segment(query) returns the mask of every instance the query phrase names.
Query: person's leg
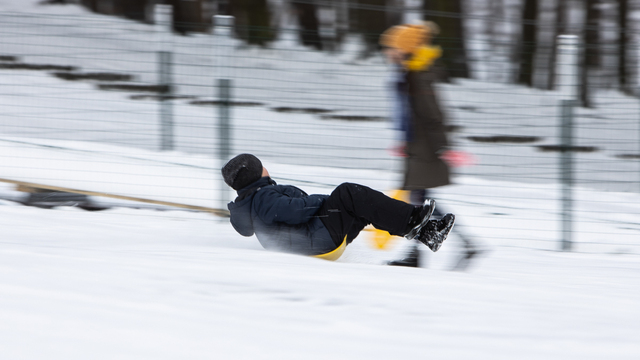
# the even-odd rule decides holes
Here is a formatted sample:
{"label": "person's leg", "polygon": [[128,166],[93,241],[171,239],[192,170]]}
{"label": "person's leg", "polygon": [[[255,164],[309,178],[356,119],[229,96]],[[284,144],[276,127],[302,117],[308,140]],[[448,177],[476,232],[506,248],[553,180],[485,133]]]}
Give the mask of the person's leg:
{"label": "person's leg", "polygon": [[[473,247],[473,242],[470,238],[469,236],[462,232],[458,224],[458,226],[455,232],[462,242],[465,247]],[[438,218],[442,218],[444,215],[442,211],[441,210],[435,209],[433,213],[434,217]],[[430,190],[426,189],[424,191],[424,197],[425,199],[430,196],[429,191]]]}
{"label": "person's leg", "polygon": [[334,241],[341,243],[345,236],[350,243],[366,225],[370,224],[379,229],[387,231],[392,235],[405,236],[408,225],[414,215],[416,207],[401,201],[393,199],[380,192],[359,184],[343,183],[337,187],[325,201],[317,214],[329,231]]}
{"label": "person's leg", "polygon": [[[425,227],[420,230],[413,247],[409,251],[405,258],[388,262],[388,265],[417,267],[420,265],[424,266],[424,261],[420,261],[421,258],[417,243],[418,241],[428,246],[433,252],[437,252],[453,227],[456,217],[452,214],[447,214],[443,215],[437,208],[432,212],[439,216],[441,220],[429,220]],[[420,189],[410,191],[410,202],[415,204],[420,203],[430,197],[427,189]]]}
{"label": "person's leg", "polygon": [[[453,267],[454,270],[463,270],[467,268],[472,258],[479,254],[481,252],[478,247],[472,239],[458,226],[456,229],[455,233],[462,243],[462,248],[460,257]],[[444,217],[442,211],[435,208],[434,213],[435,217],[440,218]],[[428,189],[425,189],[423,193],[424,199],[430,196]],[[416,198],[414,199],[417,200],[418,198],[418,194],[415,194]],[[413,191],[410,195],[414,196]],[[412,198],[412,202],[415,200]]]}
{"label": "person's leg", "polygon": [[[422,204],[425,200],[431,196],[429,189],[422,189],[418,190],[410,190],[410,204]],[[445,215],[438,206],[433,213],[433,218],[441,218]]]}
{"label": "person's leg", "polygon": [[[392,260],[387,263],[388,265],[395,266],[416,267],[425,266],[423,257],[421,255],[419,247],[420,242],[417,240],[413,240],[406,254],[403,258],[396,260]],[[423,204],[426,198],[427,198],[425,189],[420,189],[418,190],[411,190],[409,193],[409,200],[411,204]],[[435,215],[438,211],[437,206],[433,213]]]}
{"label": "person's leg", "polygon": [[409,195],[409,200],[411,204],[422,204],[427,197],[427,192],[429,192],[425,189],[420,189],[416,190],[410,190]]}

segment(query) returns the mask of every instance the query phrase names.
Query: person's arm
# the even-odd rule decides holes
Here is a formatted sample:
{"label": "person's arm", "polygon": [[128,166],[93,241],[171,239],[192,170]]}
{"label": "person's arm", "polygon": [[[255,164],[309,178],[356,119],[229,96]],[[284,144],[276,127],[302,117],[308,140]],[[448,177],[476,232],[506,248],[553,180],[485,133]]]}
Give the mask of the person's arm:
{"label": "person's arm", "polygon": [[324,201],[327,195],[313,195],[297,197],[292,197],[271,189],[262,189],[256,196],[253,203],[256,211],[261,220],[267,224],[279,223],[284,223],[292,225],[304,223],[308,222],[313,215],[317,212]]}

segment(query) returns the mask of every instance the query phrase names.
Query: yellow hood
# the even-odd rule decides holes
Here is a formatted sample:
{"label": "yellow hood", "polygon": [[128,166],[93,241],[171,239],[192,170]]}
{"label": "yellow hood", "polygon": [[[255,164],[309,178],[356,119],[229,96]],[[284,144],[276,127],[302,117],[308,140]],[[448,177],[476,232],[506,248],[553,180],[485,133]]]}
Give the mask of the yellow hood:
{"label": "yellow hood", "polygon": [[413,51],[413,56],[408,60],[403,62],[403,66],[410,71],[423,71],[428,69],[433,63],[437,59],[441,56],[442,52],[441,48],[438,46],[420,46]]}

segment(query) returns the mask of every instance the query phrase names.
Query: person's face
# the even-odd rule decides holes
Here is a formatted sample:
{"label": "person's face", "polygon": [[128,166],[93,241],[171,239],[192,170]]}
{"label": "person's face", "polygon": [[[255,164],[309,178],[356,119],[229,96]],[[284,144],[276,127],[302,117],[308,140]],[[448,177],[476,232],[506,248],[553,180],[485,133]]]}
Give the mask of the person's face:
{"label": "person's face", "polygon": [[269,173],[265,167],[263,167],[262,173],[262,177],[269,176],[270,176]]}

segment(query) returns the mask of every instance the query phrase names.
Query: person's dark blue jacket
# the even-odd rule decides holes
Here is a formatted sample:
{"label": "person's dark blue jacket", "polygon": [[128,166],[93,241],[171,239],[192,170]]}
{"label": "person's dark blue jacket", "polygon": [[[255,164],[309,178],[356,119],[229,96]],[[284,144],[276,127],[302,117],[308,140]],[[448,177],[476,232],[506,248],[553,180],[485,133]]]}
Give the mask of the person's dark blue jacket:
{"label": "person's dark blue jacket", "polygon": [[252,184],[238,191],[238,196],[235,201],[228,204],[231,218],[231,223],[236,231],[244,236],[251,236],[255,233],[262,246],[267,250],[294,253],[304,255],[316,255],[328,253],[337,247],[320,218],[315,215],[328,195],[308,195],[298,187],[287,185],[278,185],[270,177],[263,177]]}

